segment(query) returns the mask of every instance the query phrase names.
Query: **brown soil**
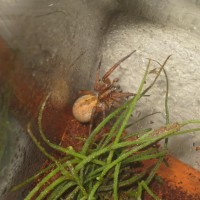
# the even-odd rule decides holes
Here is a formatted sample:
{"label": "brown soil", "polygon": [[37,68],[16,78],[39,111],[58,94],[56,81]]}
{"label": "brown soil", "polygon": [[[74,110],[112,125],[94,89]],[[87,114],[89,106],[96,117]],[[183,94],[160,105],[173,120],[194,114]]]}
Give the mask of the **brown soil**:
{"label": "brown soil", "polygon": [[[199,200],[200,198],[200,196],[198,195],[193,195],[187,192],[188,191],[183,191],[183,188],[181,187],[176,187],[178,188],[172,187],[170,183],[166,181],[163,181],[163,183],[158,183],[157,181],[153,181],[153,182],[150,186],[150,187],[152,190],[160,199],[165,200]],[[154,199],[145,192],[144,196],[144,200],[152,200]]]}
{"label": "brown soil", "polygon": [[[176,200],[179,196],[183,195],[185,197],[183,198],[178,198],[181,199],[200,199],[200,172],[185,164],[175,158],[171,156],[167,156],[167,162],[169,166],[167,166],[163,163],[159,169],[157,173],[164,181],[164,183],[160,185],[155,182],[152,186],[155,191],[155,193],[159,194],[160,199],[172,199]],[[156,161],[153,160],[146,162],[144,167],[146,167],[150,165]],[[165,195],[165,198],[162,196]],[[172,192],[175,191],[177,192]],[[170,196],[169,198],[167,197]]]}
{"label": "brown soil", "polygon": [[[8,82],[12,88],[14,95],[12,101],[12,105],[15,110],[20,110],[20,112],[25,109],[30,119],[36,118],[38,110],[37,109],[45,95],[44,91],[38,86],[28,72],[21,70],[21,63],[16,60],[16,56],[11,51],[3,40],[0,39],[0,82]],[[164,163],[158,171],[158,175],[163,179],[163,183],[159,184],[155,180],[152,184],[152,188],[155,193],[158,194],[161,199],[166,200],[200,200],[200,172],[179,161],[172,156],[168,156],[169,167],[165,167]],[[55,110],[49,101],[44,113],[44,118],[43,122],[44,126],[44,130],[48,131],[48,137],[54,142],[59,143],[61,142],[63,146],[74,146],[78,151],[88,134],[88,129],[87,125],[80,124],[72,117],[71,110],[67,107],[62,110]],[[153,199],[146,194],[145,193],[145,200]],[[153,160],[145,163],[145,166],[152,164]]]}

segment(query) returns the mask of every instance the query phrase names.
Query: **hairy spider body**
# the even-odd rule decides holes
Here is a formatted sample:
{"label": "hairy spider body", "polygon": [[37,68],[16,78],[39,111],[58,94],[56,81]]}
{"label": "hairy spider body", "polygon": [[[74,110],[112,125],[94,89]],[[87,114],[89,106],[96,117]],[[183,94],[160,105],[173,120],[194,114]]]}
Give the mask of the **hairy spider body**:
{"label": "hairy spider body", "polygon": [[77,99],[73,106],[73,107],[72,111],[75,118],[80,122],[85,123],[90,121],[92,115],[93,109],[97,106],[97,102],[98,100],[96,96],[88,94],[88,95],[81,96],[81,97]]}
{"label": "hairy spider body", "polygon": [[96,77],[94,85],[94,89],[93,91],[81,90],[80,93],[84,95],[82,96],[76,100],[74,104],[72,109],[74,117],[79,121],[83,123],[90,122],[92,122],[95,114],[98,113],[103,113],[103,117],[105,117],[105,113],[113,107],[118,107],[124,99],[134,95],[133,93],[126,92],[122,92],[121,88],[120,90],[120,85],[117,85],[118,79],[113,79],[112,81],[108,78],[111,74],[121,63],[132,55],[135,51],[131,52],[131,53],[124,57],[116,63],[106,72],[102,78],[99,77],[100,68],[101,64],[101,61],[99,62],[98,69],[96,73]]}

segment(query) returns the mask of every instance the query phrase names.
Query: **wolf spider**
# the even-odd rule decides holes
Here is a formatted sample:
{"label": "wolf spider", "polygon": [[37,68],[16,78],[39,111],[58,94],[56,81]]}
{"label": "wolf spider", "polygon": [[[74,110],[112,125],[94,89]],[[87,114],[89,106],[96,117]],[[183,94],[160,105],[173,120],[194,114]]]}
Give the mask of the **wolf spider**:
{"label": "wolf spider", "polygon": [[96,74],[96,76],[94,86],[94,91],[82,90],[79,92],[84,96],[82,96],[76,100],[74,104],[72,109],[74,117],[79,121],[83,123],[85,123],[89,122],[92,124],[95,114],[99,113],[103,113],[103,118],[105,118],[106,111],[110,110],[113,107],[118,107],[122,101],[129,97],[135,95],[132,93],[126,92],[122,92],[119,85],[115,84],[118,82],[118,78],[116,78],[111,81],[109,77],[116,68],[124,61],[132,55],[135,51],[132,51],[131,53],[124,57],[116,63],[104,74],[102,78],[100,78],[100,72],[101,60],[100,60]]}

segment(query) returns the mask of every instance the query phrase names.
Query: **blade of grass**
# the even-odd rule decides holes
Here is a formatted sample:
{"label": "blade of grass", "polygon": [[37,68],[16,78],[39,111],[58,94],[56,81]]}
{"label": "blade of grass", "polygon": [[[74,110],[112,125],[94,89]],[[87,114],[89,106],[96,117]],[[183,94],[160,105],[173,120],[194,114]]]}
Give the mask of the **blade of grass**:
{"label": "blade of grass", "polygon": [[193,128],[195,129],[190,129],[177,132],[178,133],[173,134],[174,136],[179,135],[183,135],[183,134],[195,132],[200,131],[200,128]]}
{"label": "blade of grass", "polygon": [[188,120],[186,121],[185,121],[181,123],[180,122],[180,126],[182,126],[182,127],[187,125],[194,124],[200,124],[200,120]]}
{"label": "blade of grass", "polygon": [[145,182],[147,186],[148,185],[149,185],[152,180],[154,177],[158,169],[162,163],[163,161],[163,157],[159,158],[159,159],[155,166],[149,175]]}
{"label": "blade of grass", "polygon": [[[42,104],[39,112],[38,121],[39,131],[41,136],[45,143],[51,147],[52,148],[56,150],[66,154],[66,155],[70,155],[75,157],[77,158],[84,159],[87,157],[85,156],[81,153],[76,153],[78,152],[74,151],[72,147],[64,148],[49,141],[49,140],[45,135],[43,131],[42,124],[42,118],[45,106],[46,106],[46,103],[49,98],[51,94],[50,92],[46,97]],[[100,165],[104,165],[105,163],[101,161],[97,160],[94,160],[94,162]]]}
{"label": "blade of grass", "polygon": [[[90,157],[89,158],[88,162],[90,162],[93,158],[94,157],[96,156],[94,155],[97,154],[97,156],[102,154],[102,153],[110,151],[110,147],[106,147],[108,148],[104,148],[103,151],[95,153],[95,154],[94,154]],[[54,174],[58,172],[60,170],[58,169],[56,170],[54,170]],[[41,184],[40,185],[40,186],[44,184],[46,182],[44,179]],[[39,186],[35,189],[38,190],[39,190]],[[86,162],[84,159],[85,163],[87,163],[87,159]],[[79,165],[80,166],[79,169],[82,167]],[[48,178],[45,179],[48,180]],[[51,175],[50,177],[52,177]]]}
{"label": "blade of grass", "polygon": [[126,107],[131,103],[131,100],[128,101],[119,108],[117,109],[106,117],[92,132],[87,139],[82,149],[81,153],[85,155],[86,154],[91,143],[94,138],[105,125],[119,113],[123,110],[127,108]]}
{"label": "blade of grass", "polygon": [[24,200],[31,200],[36,193],[37,195],[37,193],[40,189],[41,187],[45,185],[48,180],[50,180],[51,176],[52,178],[52,174],[54,175],[59,172],[59,171],[58,167],[57,170],[52,171],[54,172],[51,172],[44,177],[35,187],[31,190]]}
{"label": "blade of grass", "polygon": [[162,164],[164,157],[160,157],[158,161],[155,165],[154,167],[151,171],[149,175],[146,180],[146,181],[143,180],[139,183],[138,188],[136,194],[137,192],[137,198],[141,199],[142,198],[142,194],[143,188],[147,191],[149,195],[153,197],[155,200],[159,200],[159,198],[152,192],[148,186],[149,184],[155,176],[156,173],[161,164]]}
{"label": "blade of grass", "polygon": [[[118,143],[124,130],[125,129],[129,119],[131,115],[134,110],[138,100],[139,100],[140,96],[141,93],[146,79],[147,77],[148,71],[150,67],[151,60],[149,59],[148,63],[144,76],[140,85],[138,91],[136,95],[133,99],[130,105],[126,111],[125,114],[126,114],[117,134],[113,144],[114,144],[114,145]],[[115,150],[112,150],[109,155],[107,159],[107,163],[110,163],[113,157],[114,151]]]}
{"label": "blade of grass", "polygon": [[145,118],[149,118],[148,117],[162,112],[155,112],[147,115],[146,115],[143,117],[135,121],[134,122],[127,125],[126,124],[126,128],[128,128],[132,126],[140,121],[144,120]]}
{"label": "blade of grass", "polygon": [[66,198],[65,200],[73,200],[74,198],[77,194],[79,190],[79,189],[77,186],[76,188],[71,191],[73,192],[70,192],[70,193]]}
{"label": "blade of grass", "polygon": [[128,139],[129,138],[139,137],[137,136],[140,135],[141,135],[146,133],[152,131],[152,128],[146,128],[148,129],[141,130],[137,132],[131,133],[124,136],[122,136],[122,141],[124,141]]}
{"label": "blade of grass", "polygon": [[148,186],[144,181],[141,181],[141,184],[142,186],[147,192],[154,200],[160,200],[160,198],[156,196]]}
{"label": "blade of grass", "polygon": [[170,122],[169,115],[168,100],[169,90],[169,85],[168,76],[166,71],[163,67],[163,71],[165,75],[166,81],[166,87],[165,102],[165,106],[166,120],[166,124],[167,126]]}
{"label": "blade of grass", "polygon": [[[47,167],[42,170],[41,170],[33,176],[32,176],[21,183],[15,186],[11,189],[11,192],[18,190],[31,182],[35,180],[41,175],[48,172],[49,171],[51,171],[51,176],[49,176],[49,180],[50,179],[54,176],[55,176],[56,172],[57,174],[59,170],[59,168],[56,168],[56,164],[54,163],[51,164]],[[64,167],[68,166],[64,163],[62,162],[66,161],[66,158],[61,159],[60,161]],[[72,165],[73,164],[75,164],[78,162],[76,161],[78,160],[75,159],[71,160]]]}
{"label": "blade of grass", "polygon": [[[150,159],[159,157],[164,155],[167,153],[164,151],[156,153],[152,154],[154,153],[151,154],[151,150],[150,152],[146,151],[146,152],[139,153],[137,156],[137,154],[133,154],[132,156],[127,158],[127,159],[122,162],[122,165],[125,165],[139,161],[147,160]],[[102,172],[104,168],[105,167],[100,167],[95,170],[91,171],[89,175],[88,176],[87,180],[84,183],[86,184],[93,179],[95,180],[100,174],[100,172]]]}
{"label": "blade of grass", "polygon": [[114,176],[113,191],[113,196],[114,200],[118,200],[118,181],[119,173],[121,165],[121,163],[117,164],[115,167]]}
{"label": "blade of grass", "polygon": [[[143,148],[145,148],[150,145],[168,136],[173,134],[177,131],[177,127],[174,127],[174,129],[172,129],[161,134],[154,136],[156,135],[151,135],[151,137],[146,138],[145,141],[140,141],[140,143],[143,143],[139,146],[136,146],[135,149],[133,149],[129,152],[126,153],[119,158],[118,158],[112,163],[111,168],[115,165],[116,164],[124,159],[125,159],[126,156],[130,156],[131,154],[140,150]],[[111,147],[109,146],[98,151],[93,153],[90,155],[84,160],[79,163],[75,168],[76,170],[80,170],[85,164],[89,162],[93,159],[103,154],[108,151],[112,150],[113,149],[121,148],[122,146],[121,144],[117,144],[117,145]],[[128,142],[123,144],[126,145],[132,145]],[[107,170],[111,169],[108,166],[104,168]],[[137,144],[136,140],[130,143]]]}
{"label": "blade of grass", "polygon": [[28,133],[35,144],[42,153],[48,158],[54,162],[55,162],[55,163],[59,169],[63,174],[64,175],[65,175],[67,179],[70,177],[70,173],[66,170],[60,162],[48,153],[47,152],[44,147],[43,148],[39,142],[33,134],[30,127],[30,122],[27,127],[27,129]]}
{"label": "blade of grass", "polygon": [[52,190],[58,186],[58,185],[62,183],[66,180],[65,177],[60,177],[55,180],[50,184],[42,190],[36,199],[37,200],[41,200],[48,195],[51,191]]}
{"label": "blade of grass", "polygon": [[167,151],[163,150],[163,151],[157,153],[151,154],[141,155],[140,157],[140,153],[137,157],[137,155],[133,157],[131,157],[122,162],[124,164],[126,164],[139,161],[143,161],[157,158],[162,157],[164,157],[166,155]]}
{"label": "blade of grass", "polygon": [[[166,121],[166,125],[170,123],[169,116],[169,111],[168,102],[169,88],[169,82],[167,73],[165,69],[163,67],[164,76],[165,74],[166,83],[166,87],[165,102],[165,107]],[[165,148],[167,148],[168,138],[166,138],[165,141]],[[153,60],[161,66],[162,69],[162,65],[159,63],[160,62]]]}
{"label": "blade of grass", "polygon": [[[132,185],[137,182],[143,178],[144,178],[147,173],[147,171],[144,171],[140,173],[136,175],[135,175],[130,178],[126,180],[122,181],[119,182],[119,188],[125,187],[131,185]],[[109,191],[113,189],[113,184],[109,184],[111,185],[105,185],[105,186],[103,185],[99,187],[99,191]]]}
{"label": "blade of grass", "polygon": [[69,179],[69,176],[74,178],[74,179],[77,183],[77,185],[81,188],[79,189],[83,192],[84,196],[87,196],[88,195],[79,178],[79,177],[70,161],[69,160],[65,163],[67,166],[69,170],[68,172],[64,167],[59,161],[49,154],[48,154],[44,148],[44,146],[43,148],[32,133],[31,129],[30,128],[30,124],[29,122],[27,129],[28,132],[30,136],[36,145],[41,151],[45,156],[54,162],[55,162],[55,163],[63,175],[66,176],[66,179]]}
{"label": "blade of grass", "polygon": [[[66,170],[61,163],[58,162],[54,157],[47,153],[45,149],[43,148],[45,147],[42,147],[33,134],[30,128],[30,124],[29,122],[27,129],[28,132],[31,138],[34,142],[40,151],[46,156],[53,161],[54,161],[57,166],[57,171],[55,169],[54,172],[55,174],[55,170],[57,173],[60,171],[64,174],[65,178],[65,180],[68,179],[72,179],[73,176],[67,171]],[[50,176],[51,178],[51,173],[49,173],[46,177],[42,179],[42,181],[35,186],[27,196],[25,199],[26,200],[30,200],[36,193],[49,179]]]}
{"label": "blade of grass", "polygon": [[126,109],[118,118],[116,122],[115,122],[106,138],[102,145],[99,147],[101,148],[106,146],[111,140],[115,135],[116,133],[115,132],[118,127],[124,118],[126,114]]}
{"label": "blade of grass", "polygon": [[[121,162],[127,158],[134,153],[140,150],[145,148],[155,142],[157,142],[152,140],[151,141],[147,141],[147,142],[135,147],[135,148],[125,153],[119,157],[109,164],[105,166],[105,167],[101,174],[98,178],[98,182],[94,185],[93,190],[90,192],[89,197],[88,199],[92,199],[93,198],[96,191],[100,185],[102,181],[104,176],[105,176],[107,172],[117,164]],[[169,135],[166,135],[166,134],[162,137],[166,136],[165,137]],[[156,139],[160,138],[161,137],[156,137]],[[173,131],[169,131],[170,133]]]}
{"label": "blade of grass", "polygon": [[[138,91],[136,95],[132,100],[128,110],[127,111],[127,115],[125,117],[124,121],[123,121],[121,126],[116,136],[114,143],[115,145],[118,142],[124,129],[136,105],[136,104],[140,97],[141,93],[142,90],[147,76],[151,61],[150,58],[146,69],[145,72],[144,76],[140,85]],[[110,169],[110,167],[105,167],[105,168],[102,173],[100,177],[99,176],[99,181],[94,185],[93,189],[90,193],[88,199],[88,200],[92,200],[93,199],[97,189],[101,185],[102,179],[105,175]],[[113,151],[111,151],[107,159],[107,163],[110,163],[112,159],[113,153]],[[108,164],[107,166],[109,166]]]}
{"label": "blade of grass", "polygon": [[[160,74],[167,62],[171,56],[172,55],[169,55],[161,66],[161,67],[156,76],[153,82],[141,93],[141,98],[143,96],[153,87],[157,80],[160,75]],[[154,61],[156,60],[151,59]]]}
{"label": "blade of grass", "polygon": [[51,164],[51,165],[44,169],[39,171],[38,173],[33,176],[31,176],[31,177],[27,179],[23,182],[13,187],[12,187],[10,191],[13,192],[20,189],[21,188],[25,186],[35,180],[41,175],[48,171],[49,170],[54,169],[52,168],[56,165],[55,164]]}
{"label": "blade of grass", "polygon": [[60,198],[63,194],[67,192],[68,189],[76,185],[76,183],[70,182],[69,183],[66,181],[64,182],[58,186],[53,190],[48,198],[48,200],[55,200],[60,199]]}
{"label": "blade of grass", "polygon": [[[163,68],[164,73],[166,80],[166,89],[165,102],[165,106],[166,120],[166,124],[167,126],[170,122],[169,115],[168,100],[169,88],[169,83],[167,73],[165,69]],[[166,138],[165,141],[165,148],[167,148],[168,140],[168,138]]]}

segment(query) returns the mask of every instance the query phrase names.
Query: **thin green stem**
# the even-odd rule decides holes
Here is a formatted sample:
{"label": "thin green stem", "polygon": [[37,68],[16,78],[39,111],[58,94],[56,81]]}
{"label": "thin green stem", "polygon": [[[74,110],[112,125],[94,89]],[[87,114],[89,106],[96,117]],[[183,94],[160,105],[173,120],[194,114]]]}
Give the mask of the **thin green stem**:
{"label": "thin green stem", "polygon": [[50,197],[49,195],[48,200],[55,200],[60,199],[60,198],[63,194],[67,192],[67,190],[76,185],[76,183],[71,181],[72,182],[64,182],[55,188],[56,189],[52,191]]}
{"label": "thin green stem", "polygon": [[[115,139],[114,144],[117,144],[126,125],[135,107],[138,100],[139,100],[140,96],[142,90],[147,76],[151,61],[150,58],[146,69],[145,72],[144,76],[138,90],[137,94],[132,100],[128,110],[127,111],[127,115],[125,117],[124,121],[123,121],[121,126],[119,130]],[[93,199],[96,192],[96,191],[100,185],[102,181],[102,179],[105,175],[115,164],[120,163],[118,162],[113,165],[106,165],[110,167],[105,167],[105,168],[102,172],[101,176],[99,177],[99,181],[95,184],[93,189],[90,193],[89,195],[89,199]],[[112,161],[113,151],[111,151],[107,160],[108,162],[106,163],[110,163],[111,159]],[[115,159],[114,163],[116,161]],[[123,157],[122,155],[121,157]]]}
{"label": "thin green stem", "polygon": [[60,184],[64,182],[66,180],[65,177],[60,177],[58,178],[49,185],[46,187],[45,188],[45,189],[41,191],[39,195],[36,199],[37,200],[41,200],[51,192],[51,190],[52,190]]}
{"label": "thin green stem", "polygon": [[[166,120],[166,124],[167,126],[170,122],[169,115],[168,100],[169,90],[169,85],[168,76],[166,71],[163,67],[163,71],[166,79],[166,89],[165,102],[165,106]],[[167,149],[168,139],[169,138],[166,138],[165,141],[165,146]]]}
{"label": "thin green stem", "polygon": [[115,167],[114,176],[113,191],[113,194],[114,200],[118,200],[118,180],[121,164],[120,162],[119,165],[118,163]]}
{"label": "thin green stem", "polygon": [[127,111],[127,113],[121,126],[119,130],[115,139],[114,144],[116,144],[119,140],[121,136],[121,135],[125,128],[132,113],[136,105],[136,104],[140,97],[140,95],[142,91],[145,81],[147,77],[148,71],[150,66],[151,60],[149,60],[147,67],[145,71],[145,73],[141,83],[139,87],[138,91],[136,95],[132,100],[130,105]]}
{"label": "thin green stem", "polygon": [[163,71],[165,75],[166,81],[166,89],[165,102],[165,106],[166,120],[166,124],[167,126],[170,122],[169,115],[168,100],[169,88],[169,83],[167,73],[165,69],[163,67]]}
{"label": "thin green stem", "polygon": [[37,140],[33,134],[30,128],[30,124],[29,122],[27,129],[28,132],[30,136],[34,142],[35,144],[42,153],[48,158],[54,162],[55,162],[55,163],[59,169],[63,174],[64,175],[65,175],[67,179],[72,176],[71,175],[66,169],[65,169],[61,163],[48,153],[47,152],[44,147],[42,147],[40,143]]}
{"label": "thin green stem", "polygon": [[164,157],[167,153],[167,151],[165,150],[162,151],[157,153],[151,154],[147,154],[148,152],[145,154],[147,155],[142,155],[141,156],[142,152],[137,155],[134,156],[129,158],[122,162],[123,164],[134,163],[132,162],[143,161],[153,159],[161,157]]}
{"label": "thin green stem", "polygon": [[[68,172],[61,163],[52,156],[46,152],[46,151],[40,144],[32,133],[31,129],[30,128],[30,124],[29,124],[27,129],[29,134],[30,135],[32,139],[40,150],[41,150],[42,153],[54,162],[55,162],[55,163],[64,176],[66,176],[66,179],[69,179],[69,176],[74,178],[74,179],[77,183],[84,195],[85,196],[87,196],[87,193],[85,189],[81,183],[80,179],[79,179],[78,175],[74,169],[74,168],[71,163],[72,162],[68,161],[65,163],[67,166],[69,170]],[[70,170],[70,174],[69,172]]]}
{"label": "thin green stem", "polygon": [[33,197],[41,187],[45,185],[48,180],[50,180],[50,179],[52,176],[53,173],[53,176],[60,171],[59,170],[57,167],[57,169],[52,172],[51,172],[44,177],[35,187],[31,190],[24,200],[31,200]]}
{"label": "thin green stem", "polygon": [[178,133],[173,134],[174,136],[178,135],[182,135],[183,134],[195,132],[200,131],[200,128],[193,128],[195,129],[190,129],[177,132]]}
{"label": "thin green stem", "polygon": [[11,189],[11,192],[13,192],[20,189],[21,188],[25,186],[31,182],[35,180],[41,175],[48,171],[49,170],[51,170],[55,165],[56,164],[51,164],[51,165],[44,169],[39,171],[38,173],[33,176],[31,176],[31,177],[27,179],[23,182],[15,186]]}
{"label": "thin green stem", "polygon": [[[128,179],[123,181],[120,181],[118,186],[119,188],[126,187],[130,185],[132,185],[143,178],[144,178],[144,177],[147,173],[146,169],[145,171],[142,172],[136,175],[132,176]],[[105,191],[109,191],[113,189],[113,184],[109,184],[111,185],[105,185],[105,186],[103,185],[99,187],[99,190],[100,192]]]}
{"label": "thin green stem", "polygon": [[131,102],[131,100],[128,101],[119,108],[117,109],[106,117],[92,132],[87,139],[82,149],[81,153],[85,155],[86,154],[91,143],[94,138],[105,125],[119,113],[127,107]]}
{"label": "thin green stem", "polygon": [[138,146],[137,146],[129,151],[125,153],[116,159],[111,163],[105,166],[105,167],[101,174],[98,178],[98,182],[96,182],[95,186],[94,184],[93,190],[90,192],[88,200],[89,199],[93,199],[96,191],[101,184],[102,181],[104,176],[108,173],[107,172],[117,164],[121,162],[130,156],[134,153],[139,151],[139,150],[143,149],[152,144],[152,141],[148,141],[148,142],[142,144]]}
{"label": "thin green stem", "polygon": [[163,161],[163,157],[160,157],[158,161],[153,169],[149,175],[146,181],[145,180],[146,185],[149,185],[152,180],[154,177],[158,169],[162,163]]}
{"label": "thin green stem", "polygon": [[131,123],[127,125],[126,124],[126,128],[128,128],[132,126],[140,121],[144,120],[144,119],[149,117],[150,116],[160,113],[162,112],[155,112],[150,114],[143,116],[145,117],[140,118],[132,123]]}
{"label": "thin green stem", "polygon": [[118,118],[114,125],[112,127],[103,144],[101,147],[101,148],[106,146],[111,140],[116,133],[115,132],[118,127],[124,118],[126,114],[126,109]]}
{"label": "thin green stem", "polygon": [[148,186],[145,182],[146,181],[141,181],[141,184],[142,186],[147,192],[154,200],[159,200],[161,199],[157,197]]}
{"label": "thin green stem", "polygon": [[[46,103],[50,96],[50,92],[46,97],[42,104],[39,112],[38,121],[39,131],[41,136],[45,143],[49,145],[52,148],[58,151],[65,153],[66,155],[70,155],[75,157],[77,158],[84,159],[87,157],[81,153],[78,153],[71,148],[73,147],[64,148],[49,141],[45,135],[43,131],[42,124],[42,118],[43,114],[46,104]],[[97,164],[102,165],[106,164],[104,162],[97,160],[92,161],[96,163]]]}
{"label": "thin green stem", "polygon": [[[120,127],[118,132],[114,141],[114,144],[117,144],[119,141],[124,130],[125,129],[129,119],[131,115],[134,110],[138,100],[139,100],[140,96],[141,93],[146,79],[147,77],[148,71],[150,67],[151,60],[149,59],[147,67],[141,83],[139,87],[138,91],[135,97],[133,98],[131,103],[126,112],[126,114],[122,123],[121,127]],[[115,151],[111,151],[108,157],[107,162],[108,163],[110,163],[112,159],[114,152]]]}
{"label": "thin green stem", "polygon": [[148,132],[151,132],[152,130],[152,128],[146,128],[148,129],[140,130],[137,132],[131,133],[124,136],[122,136],[122,141],[124,141],[128,139],[129,138],[135,138],[135,139],[139,137],[137,136],[144,134]]}
{"label": "thin green stem", "polygon": [[[153,82],[142,92],[141,97],[143,96],[153,87],[157,80],[160,75],[161,72],[165,66],[167,62],[171,56],[172,55],[169,55],[161,66],[161,67],[156,76]],[[158,63],[160,63],[152,59],[151,60],[156,62]]]}
{"label": "thin green stem", "polygon": [[71,192],[70,193],[66,198],[65,200],[73,200],[74,198],[77,194],[79,190],[79,187],[77,187]]}
{"label": "thin green stem", "polygon": [[[114,145],[113,144],[108,146],[88,155],[88,157],[76,165],[75,170],[79,171],[85,164],[90,162],[97,157],[109,151],[120,148],[127,146],[129,146],[133,144],[137,144],[141,143],[143,145],[139,146],[135,146],[136,152],[138,147],[139,147],[138,151],[139,149],[140,151],[141,147],[143,148],[160,140],[173,134],[177,131],[175,126],[175,128],[174,129],[170,129],[170,130],[163,133],[161,133],[157,136],[153,136],[143,139],[145,140],[138,141],[122,142],[118,144]],[[122,156],[128,155],[126,154],[131,152],[132,151],[126,153]],[[133,154],[135,151],[135,150],[133,150]],[[119,158],[115,160],[116,162]]]}
{"label": "thin green stem", "polygon": [[192,124],[200,124],[200,120],[190,120],[180,123],[181,126],[184,126]]}

